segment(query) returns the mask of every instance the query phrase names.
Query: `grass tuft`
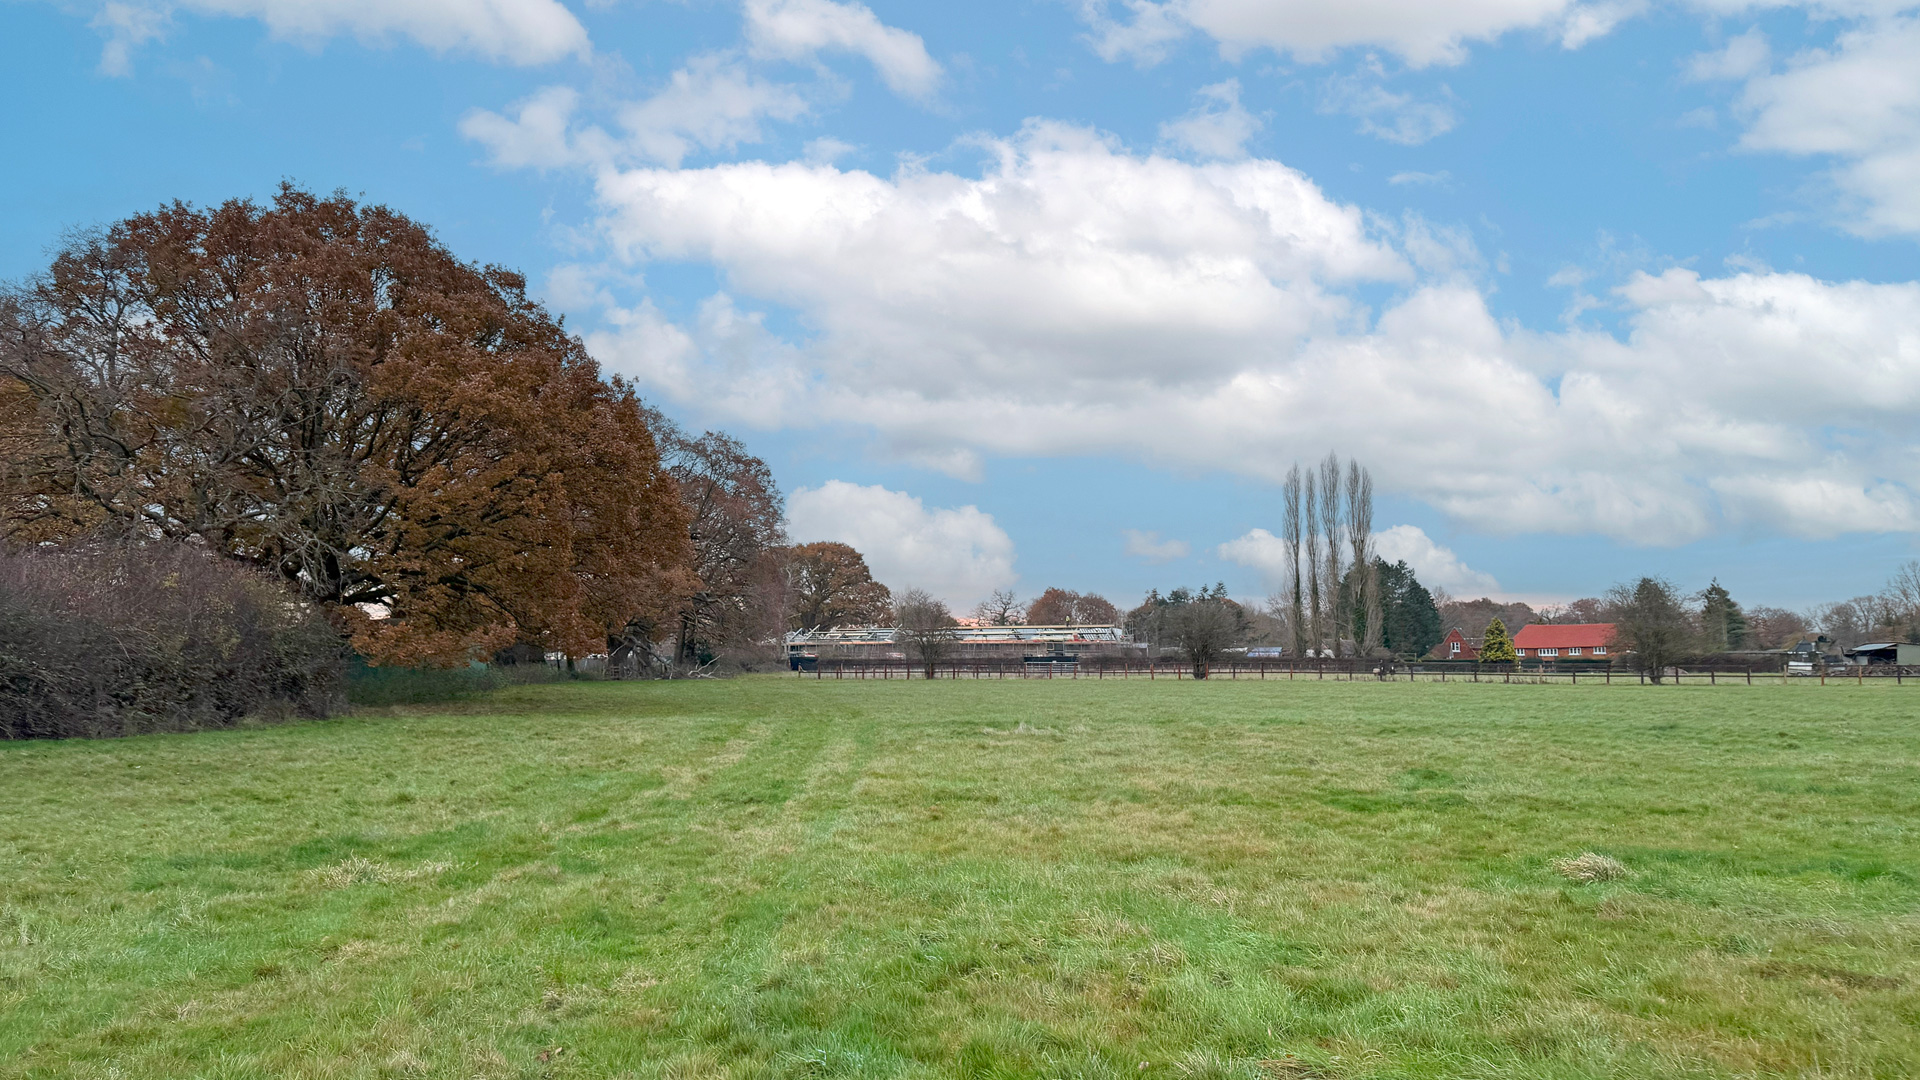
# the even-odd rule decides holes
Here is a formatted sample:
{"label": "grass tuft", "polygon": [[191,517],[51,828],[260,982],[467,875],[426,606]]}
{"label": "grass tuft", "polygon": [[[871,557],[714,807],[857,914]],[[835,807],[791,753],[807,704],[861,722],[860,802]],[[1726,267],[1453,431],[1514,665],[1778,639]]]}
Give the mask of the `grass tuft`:
{"label": "grass tuft", "polygon": [[416,881],[438,875],[453,868],[453,864],[446,862],[428,862],[409,867],[397,867],[355,855],[336,864],[316,869],[310,872],[315,881],[325,889],[341,889],[360,884],[393,884]]}
{"label": "grass tuft", "polygon": [[1576,857],[1553,860],[1553,868],[1563,876],[1582,884],[1622,880],[1632,876],[1630,870],[1622,863],[1612,857],[1592,852],[1586,852]]}

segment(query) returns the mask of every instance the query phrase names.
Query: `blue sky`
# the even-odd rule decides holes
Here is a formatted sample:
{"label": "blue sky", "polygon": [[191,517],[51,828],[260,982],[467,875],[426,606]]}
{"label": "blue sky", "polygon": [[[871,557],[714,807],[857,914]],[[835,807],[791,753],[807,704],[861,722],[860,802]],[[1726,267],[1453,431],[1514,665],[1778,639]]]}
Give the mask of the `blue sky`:
{"label": "blue sky", "polygon": [[0,277],[32,274],[65,228],[101,223],[169,201],[268,195],[281,179],[364,194],[427,222],[462,257],[519,267],[603,361],[688,424],[731,430],[770,461],[789,493],[796,536],[855,541],[891,585],[924,584],[965,605],[995,586],[1082,588],[1129,603],[1150,587],[1224,579],[1239,596],[1266,592],[1281,472],[1331,450],[1362,459],[1379,480],[1382,546],[1453,592],[1567,600],[1652,571],[1695,589],[1716,575],[1743,602],[1798,607],[1872,590],[1916,550],[1920,502],[1920,4],[1891,0],[1742,2],[1085,0],[966,4],[523,0],[0,1],[0,83],[7,95]]}

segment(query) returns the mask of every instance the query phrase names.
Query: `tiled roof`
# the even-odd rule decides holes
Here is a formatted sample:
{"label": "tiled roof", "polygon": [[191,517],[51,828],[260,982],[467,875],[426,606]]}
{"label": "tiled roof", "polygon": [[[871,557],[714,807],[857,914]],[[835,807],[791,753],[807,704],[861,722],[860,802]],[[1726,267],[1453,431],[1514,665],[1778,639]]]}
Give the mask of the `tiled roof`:
{"label": "tiled roof", "polygon": [[1513,643],[1517,649],[1560,648],[1587,648],[1612,644],[1616,624],[1608,623],[1589,624],[1530,624],[1524,627],[1514,636]]}

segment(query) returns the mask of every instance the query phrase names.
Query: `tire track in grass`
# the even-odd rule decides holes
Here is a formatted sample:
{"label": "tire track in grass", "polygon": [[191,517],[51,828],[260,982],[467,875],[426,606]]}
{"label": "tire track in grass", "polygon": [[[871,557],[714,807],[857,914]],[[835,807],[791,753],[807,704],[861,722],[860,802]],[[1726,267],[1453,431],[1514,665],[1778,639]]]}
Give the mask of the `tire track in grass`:
{"label": "tire track in grass", "polygon": [[722,932],[698,958],[693,980],[704,988],[697,998],[681,1002],[668,1034],[672,1042],[701,1047],[676,1066],[681,1072],[712,1060],[714,1053],[767,1065],[775,1058],[805,1060],[817,1041],[781,1022],[783,1015],[806,1006],[786,981],[792,959],[781,945],[785,930],[832,904],[832,883],[819,881],[817,867],[845,864],[821,851],[834,845],[860,776],[875,752],[872,723],[860,717],[840,715],[786,721],[758,755],[712,783],[704,794],[717,811],[707,827],[732,829],[725,846],[725,879],[711,883],[734,892],[734,900],[716,909],[714,920]]}

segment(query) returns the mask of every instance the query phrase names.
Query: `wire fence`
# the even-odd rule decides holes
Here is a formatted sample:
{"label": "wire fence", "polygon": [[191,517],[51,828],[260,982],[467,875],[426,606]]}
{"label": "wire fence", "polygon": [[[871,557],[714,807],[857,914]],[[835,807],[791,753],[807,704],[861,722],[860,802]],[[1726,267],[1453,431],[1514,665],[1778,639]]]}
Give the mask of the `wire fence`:
{"label": "wire fence", "polygon": [[[1749,685],[1790,682],[1904,685],[1905,677],[1920,677],[1920,667],[1882,664],[1837,667],[1778,664],[1694,664],[1663,668],[1658,674],[1606,663],[1526,665],[1461,662],[1385,662],[1359,659],[1337,660],[1234,659],[1210,665],[1205,676],[1210,679],[1274,681],[1426,682],[1707,685]],[[1183,681],[1196,677],[1192,664],[1183,660],[1087,655],[1076,659],[966,658],[937,661],[930,670],[935,679],[1133,679]],[[798,678],[821,680],[914,680],[928,677],[928,665],[911,659],[822,657],[803,661],[794,671]]]}

